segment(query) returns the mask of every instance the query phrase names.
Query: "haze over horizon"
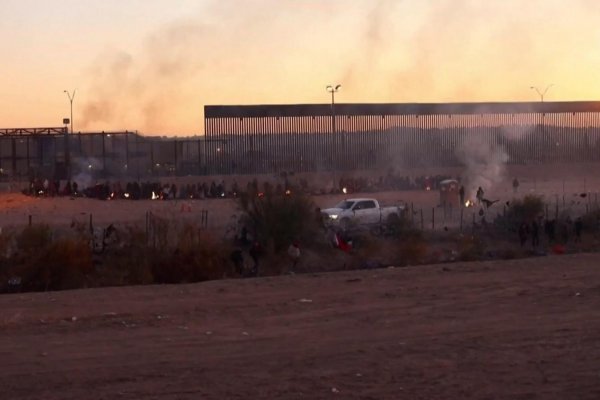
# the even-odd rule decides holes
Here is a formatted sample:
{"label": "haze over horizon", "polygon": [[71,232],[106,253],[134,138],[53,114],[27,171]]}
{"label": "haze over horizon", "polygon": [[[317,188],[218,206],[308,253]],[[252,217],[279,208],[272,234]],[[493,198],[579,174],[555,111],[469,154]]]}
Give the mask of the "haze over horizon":
{"label": "haze over horizon", "polygon": [[69,117],[69,100],[63,91],[77,89],[74,101],[74,130],[138,130],[146,134],[187,135],[203,133],[203,105],[213,104],[329,103],[326,84],[343,84],[335,100],[342,103],[409,102],[540,101],[540,96],[529,87],[536,86],[542,90],[554,83],[545,96],[546,101],[596,100],[600,89],[595,77],[600,65],[600,2],[589,0],[489,0],[319,0],[168,0],[59,0],[44,2],[37,0],[0,0],[3,67],[0,76],[0,127],[60,126],[63,117]]}

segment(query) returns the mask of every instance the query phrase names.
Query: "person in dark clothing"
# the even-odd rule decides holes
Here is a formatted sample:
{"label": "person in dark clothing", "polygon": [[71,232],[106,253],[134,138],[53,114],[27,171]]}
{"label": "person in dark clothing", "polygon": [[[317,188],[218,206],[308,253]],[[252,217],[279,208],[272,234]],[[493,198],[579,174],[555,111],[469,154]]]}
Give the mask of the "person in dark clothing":
{"label": "person in dark clothing", "polygon": [[257,276],[259,276],[259,262],[261,257],[263,253],[262,247],[259,242],[254,242],[254,243],[251,248],[250,247],[249,253],[254,263],[254,265],[252,269],[252,275]]}
{"label": "person in dark clothing", "polygon": [[515,177],[513,180],[512,184],[513,188],[513,192],[516,194],[518,192],[519,182],[517,178]]}
{"label": "person in dark clothing", "polygon": [[484,191],[480,185],[476,193],[476,198],[478,202],[478,204],[481,204],[484,194]]}
{"label": "person in dark clothing", "polygon": [[245,246],[249,244],[248,233],[248,229],[245,227],[247,226],[243,226],[241,230],[240,236],[240,240],[241,244]]}
{"label": "person in dark clothing", "polygon": [[553,243],[555,240],[555,220],[546,220],[544,228],[546,234],[550,243]]}
{"label": "person in dark clothing", "polygon": [[524,222],[523,221],[519,227],[518,232],[521,246],[523,248],[527,241],[528,231],[528,227],[526,223]]}
{"label": "person in dark clothing", "polygon": [[244,271],[244,260],[242,250],[238,248],[233,251],[230,256],[231,261],[234,265],[235,272],[239,274],[239,275],[243,275]]}
{"label": "person in dark clothing", "polygon": [[464,186],[461,185],[460,189],[459,190],[460,202],[461,206],[464,206],[465,202],[465,190]]}
{"label": "person in dark clothing", "polygon": [[539,226],[537,222],[538,221],[533,220],[531,224],[531,231],[532,245],[535,249],[539,244]]}
{"label": "person in dark clothing", "polygon": [[578,217],[575,221],[574,225],[575,231],[575,241],[577,242],[581,242],[581,238],[583,227],[583,223],[581,217]]}

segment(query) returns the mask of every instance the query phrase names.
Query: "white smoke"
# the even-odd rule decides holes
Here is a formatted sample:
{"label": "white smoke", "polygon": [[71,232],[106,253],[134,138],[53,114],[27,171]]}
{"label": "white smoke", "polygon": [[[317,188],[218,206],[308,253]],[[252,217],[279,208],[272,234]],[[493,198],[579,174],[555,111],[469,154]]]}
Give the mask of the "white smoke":
{"label": "white smoke", "polygon": [[480,187],[486,192],[493,190],[496,185],[502,182],[505,176],[506,169],[505,165],[509,158],[502,146],[496,143],[492,143],[486,140],[481,135],[466,141],[456,149],[456,157],[465,165],[465,171],[463,177],[467,199],[474,199],[476,190]]}
{"label": "white smoke", "polygon": [[73,176],[72,181],[77,183],[79,190],[81,190],[93,186],[96,182],[94,175],[97,172],[101,170],[103,166],[102,161],[95,158],[84,158],[76,160],[76,169],[77,173]]}

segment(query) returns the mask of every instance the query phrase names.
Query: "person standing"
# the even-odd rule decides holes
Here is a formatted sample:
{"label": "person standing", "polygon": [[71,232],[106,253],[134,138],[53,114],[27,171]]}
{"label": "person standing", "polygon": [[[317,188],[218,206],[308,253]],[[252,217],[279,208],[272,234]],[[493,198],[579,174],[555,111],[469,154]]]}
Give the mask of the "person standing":
{"label": "person standing", "polygon": [[513,193],[516,194],[517,194],[519,186],[519,182],[517,178],[515,177],[513,180],[512,184],[513,188]]}
{"label": "person standing", "polygon": [[295,273],[295,269],[300,259],[300,254],[301,256],[299,245],[299,241],[295,240],[288,248],[288,256],[290,257],[292,264],[290,272],[293,274]]}
{"label": "person standing", "polygon": [[479,205],[480,204],[481,204],[484,194],[484,191],[481,186],[477,189],[476,196]]}
{"label": "person standing", "polygon": [[459,190],[460,202],[461,206],[464,206],[465,204],[465,189],[463,185],[461,185]]}
{"label": "person standing", "polygon": [[536,220],[533,220],[531,224],[531,232],[532,244],[533,248],[535,248],[540,245],[539,244],[539,225]]}
{"label": "person standing", "polygon": [[252,270],[252,274],[257,277],[259,276],[259,262],[263,252],[262,247],[259,242],[255,241],[251,247],[249,251],[249,253],[254,263],[253,269]]}
{"label": "person standing", "polygon": [[240,248],[236,248],[230,255],[230,259],[233,263],[235,272],[240,275],[243,275],[245,270],[244,265],[244,259],[242,250]]}
{"label": "person standing", "polygon": [[581,237],[583,228],[583,224],[582,219],[583,218],[579,217],[575,220],[574,224],[575,234],[575,241],[577,242],[581,242]]}
{"label": "person standing", "polygon": [[523,221],[519,227],[518,232],[521,247],[524,247],[527,241],[528,231],[528,227],[526,223],[524,222]]}

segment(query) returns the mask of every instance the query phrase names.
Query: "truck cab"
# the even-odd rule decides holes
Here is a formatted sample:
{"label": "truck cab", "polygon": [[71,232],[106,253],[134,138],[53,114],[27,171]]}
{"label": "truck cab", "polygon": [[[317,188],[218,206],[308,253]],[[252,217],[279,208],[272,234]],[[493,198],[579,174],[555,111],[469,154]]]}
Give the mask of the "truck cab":
{"label": "truck cab", "polygon": [[386,207],[382,208],[377,200],[373,198],[353,198],[347,199],[340,202],[333,207],[321,210],[326,224],[339,226],[343,229],[347,229],[351,224],[360,225],[370,225],[385,222],[390,216],[394,214],[398,217],[400,209],[399,207]]}

